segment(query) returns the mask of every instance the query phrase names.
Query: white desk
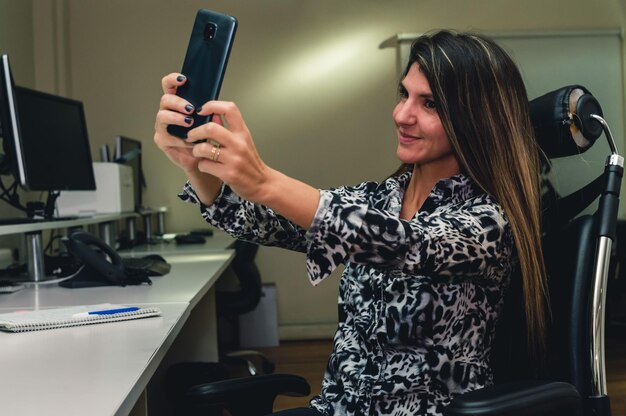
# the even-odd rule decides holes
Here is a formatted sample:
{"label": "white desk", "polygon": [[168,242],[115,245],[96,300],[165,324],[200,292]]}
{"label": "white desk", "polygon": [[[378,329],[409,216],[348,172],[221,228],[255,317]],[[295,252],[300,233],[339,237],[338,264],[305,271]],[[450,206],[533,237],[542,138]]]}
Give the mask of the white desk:
{"label": "white desk", "polygon": [[0,379],[0,408],[3,415],[21,416],[124,415],[129,413],[146,387],[150,379],[186,320],[189,313],[187,305],[183,303],[160,305],[163,317],[16,334],[0,333],[0,364],[3,375]]}
{"label": "white desk", "polygon": [[138,401],[140,411],[145,398],[142,393],[150,383],[155,399],[162,400],[159,383],[164,375],[159,365],[184,360],[216,360],[217,350],[213,284],[232,259],[232,250],[205,254],[164,255],[173,266],[169,275],[152,278],[153,285],[67,289],[52,285],[40,284],[10,295],[0,295],[0,309],[5,310],[44,308],[108,302],[117,304],[158,305],[163,311],[163,317],[25,333],[0,333],[0,363],[3,375],[0,379],[0,413],[10,415],[82,415],[127,415]]}
{"label": "white desk", "polygon": [[144,304],[179,303],[188,303],[193,308],[208,291],[228,265],[233,255],[233,250],[206,254],[172,255],[164,256],[172,266],[170,273],[164,276],[151,277],[153,285],[105,286],[90,288],[69,289],[60,287],[56,284],[41,283],[12,294],[0,295],[0,309],[46,308],[77,305],[106,303],[127,304],[137,303]]}

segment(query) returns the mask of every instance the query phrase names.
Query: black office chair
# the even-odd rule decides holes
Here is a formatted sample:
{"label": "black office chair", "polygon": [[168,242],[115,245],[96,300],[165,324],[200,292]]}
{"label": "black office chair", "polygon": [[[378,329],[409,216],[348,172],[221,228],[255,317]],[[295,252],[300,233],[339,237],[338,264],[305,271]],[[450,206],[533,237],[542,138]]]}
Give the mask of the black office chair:
{"label": "black office chair", "polygon": [[262,298],[262,282],[260,274],[255,262],[259,245],[238,239],[235,243],[235,256],[231,264],[231,268],[237,280],[238,286],[237,290],[217,291],[216,296],[216,304],[218,323],[218,340],[219,362],[190,362],[176,363],[169,368],[166,377],[166,390],[170,399],[182,410],[188,415],[197,414],[221,414],[215,405],[210,409],[197,409],[187,403],[184,395],[190,387],[197,385],[244,376],[253,376],[273,373],[275,366],[265,355],[257,351],[249,350],[239,350],[239,335],[238,320],[239,316],[255,309]]}
{"label": "black office chair", "polygon": [[626,220],[617,220],[616,240],[613,245],[613,249],[614,259],[612,259],[607,286],[607,294],[606,317],[607,332],[622,333],[625,325],[626,327],[626,311],[623,306],[626,299]]}
{"label": "black office chair", "polygon": [[[513,277],[498,329],[492,357],[495,385],[455,397],[443,413],[447,416],[505,415],[510,416],[533,415],[559,415],[610,416],[604,369],[604,299],[612,242],[615,238],[619,191],[623,169],[623,158],[617,154],[614,142],[597,101],[583,86],[568,86],[531,101],[531,113],[538,141],[546,154],[552,158],[579,153],[589,148],[602,132],[606,134],[611,150],[604,174],[580,190],[565,197],[554,194],[545,214],[544,245],[549,284],[551,317],[548,331],[547,358],[543,364],[530,362],[526,349],[520,275]],[[186,404],[199,408],[224,407],[234,415],[260,416],[271,413],[273,401],[277,394],[309,395],[309,387],[305,380],[296,376],[276,374],[265,376],[223,381],[194,386],[184,393]],[[594,215],[578,216],[599,194],[601,199]],[[575,89],[585,93],[576,100],[575,111],[570,111],[570,96]],[[574,141],[569,129],[573,123],[582,133]]]}
{"label": "black office chair", "polygon": [[238,239],[235,243],[235,257],[232,263],[232,269],[238,281],[238,289],[232,291],[218,290],[216,296],[220,361],[227,366],[231,367],[231,374],[237,374],[237,369],[242,368],[247,375],[269,374],[274,372],[275,365],[263,354],[257,351],[249,350],[240,350],[239,333],[239,316],[255,309],[258,305],[263,295],[261,277],[255,259],[259,245]]}
{"label": "black office chair", "polygon": [[[617,212],[624,159],[618,155],[608,126],[602,118],[602,111],[596,100],[585,90],[576,107],[576,115],[572,121],[592,143],[604,130],[611,150],[603,175],[572,195],[554,200],[546,209],[545,221],[549,223],[542,239],[546,262],[551,316],[547,342],[547,360],[539,365],[526,361],[525,341],[520,337],[522,309],[520,302],[507,302],[508,309],[504,311],[497,334],[493,360],[495,385],[456,397],[443,413],[447,416],[488,415],[560,415],[609,416],[611,412],[607,393],[604,363],[604,323],[606,287],[612,253],[611,246],[616,237]],[[554,119],[557,125],[571,119],[565,110],[572,89],[580,86],[571,86],[540,97],[540,108],[552,103],[561,114]],[[599,195],[598,207],[593,214],[576,216]],[[519,299],[518,281],[514,283],[508,296]],[[549,157],[564,156],[555,150]],[[538,139],[542,143],[541,133],[537,133]]]}

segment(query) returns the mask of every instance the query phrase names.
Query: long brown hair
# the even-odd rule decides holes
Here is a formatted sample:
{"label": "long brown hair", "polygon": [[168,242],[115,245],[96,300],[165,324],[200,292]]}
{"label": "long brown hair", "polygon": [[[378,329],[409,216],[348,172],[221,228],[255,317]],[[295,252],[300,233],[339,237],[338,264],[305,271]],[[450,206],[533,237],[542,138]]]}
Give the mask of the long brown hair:
{"label": "long brown hair", "polygon": [[525,311],[532,355],[542,355],[545,339],[545,271],[541,246],[540,215],[540,191],[539,150],[535,141],[529,113],[527,93],[518,68],[508,54],[492,40],[481,35],[448,31],[439,31],[421,36],[412,44],[407,71],[416,62],[429,82],[440,118],[463,171],[502,206],[510,222],[522,273]]}

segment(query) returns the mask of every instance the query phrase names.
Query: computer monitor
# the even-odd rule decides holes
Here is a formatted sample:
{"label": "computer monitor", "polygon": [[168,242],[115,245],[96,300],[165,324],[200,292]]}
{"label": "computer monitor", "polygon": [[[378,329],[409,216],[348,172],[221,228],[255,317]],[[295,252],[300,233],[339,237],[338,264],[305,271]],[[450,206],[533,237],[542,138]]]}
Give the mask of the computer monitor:
{"label": "computer monitor", "polygon": [[95,181],[83,104],[79,101],[17,86],[15,92],[19,114],[19,127],[20,135],[14,137],[15,155],[17,161],[19,182],[25,189],[33,191],[96,190]]}
{"label": "computer monitor", "polygon": [[0,163],[0,173],[5,174],[10,173],[16,169],[23,170],[23,167],[15,166],[16,161],[14,157],[13,143],[20,137],[18,111],[15,94],[15,87],[10,66],[8,55],[2,54],[0,57],[0,137],[3,137],[4,154]]}
{"label": "computer monitor", "polygon": [[[56,198],[61,190],[95,190],[95,181],[82,102],[15,86],[7,54],[0,54],[0,135],[3,140],[4,155],[0,158],[0,174],[11,174],[16,180],[8,189],[0,179],[2,191],[0,199],[25,212],[31,217],[52,218]],[[45,204],[41,202],[32,202],[22,205],[16,192],[18,184],[27,190],[38,191],[48,191],[48,198]],[[0,221],[23,220],[19,218],[10,219],[1,218]]]}
{"label": "computer monitor", "polygon": [[135,198],[135,205],[136,211],[140,211],[143,207],[142,200],[142,192],[145,185],[142,168],[141,145],[141,141],[124,136],[119,136],[116,138],[115,149],[115,162],[129,165],[133,170],[133,175]]}

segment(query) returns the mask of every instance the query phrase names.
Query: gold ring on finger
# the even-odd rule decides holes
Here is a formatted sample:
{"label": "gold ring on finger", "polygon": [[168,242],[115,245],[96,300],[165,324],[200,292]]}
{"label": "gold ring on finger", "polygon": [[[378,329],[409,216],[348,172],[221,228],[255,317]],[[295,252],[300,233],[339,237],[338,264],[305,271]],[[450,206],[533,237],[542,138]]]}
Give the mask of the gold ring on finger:
{"label": "gold ring on finger", "polygon": [[212,161],[217,161],[218,156],[219,158],[220,145],[218,144],[214,144],[212,148],[209,156],[209,160]]}

